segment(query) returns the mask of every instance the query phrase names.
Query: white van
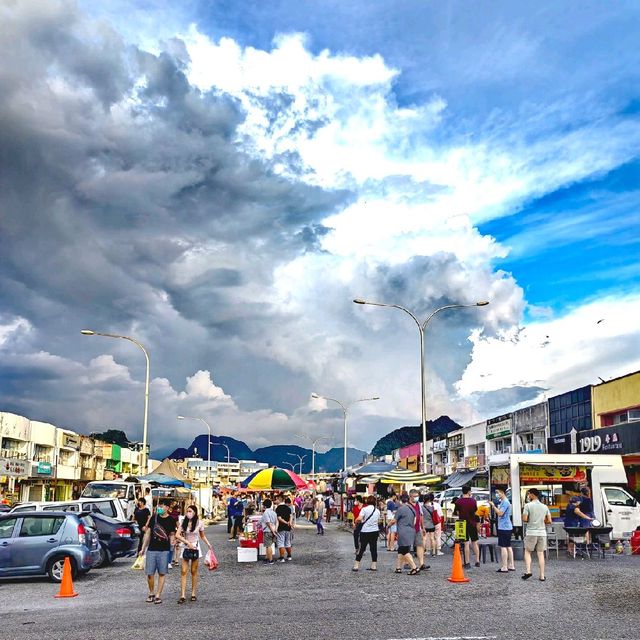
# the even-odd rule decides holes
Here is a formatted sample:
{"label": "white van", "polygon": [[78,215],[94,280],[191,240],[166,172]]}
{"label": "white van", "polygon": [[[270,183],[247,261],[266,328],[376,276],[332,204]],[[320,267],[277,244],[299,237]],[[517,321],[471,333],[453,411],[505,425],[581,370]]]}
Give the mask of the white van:
{"label": "white van", "polygon": [[114,498],[119,500],[126,515],[126,519],[130,519],[134,512],[136,505],[136,494],[144,498],[145,488],[151,486],[147,483],[120,481],[115,481],[93,481],[88,483],[82,491],[81,498]]}
{"label": "white van", "polygon": [[45,502],[36,501],[20,503],[10,510],[11,513],[16,513],[30,511],[70,511],[79,512],[83,511],[98,512],[121,521],[129,520],[121,503],[117,498],[81,498],[77,500]]}

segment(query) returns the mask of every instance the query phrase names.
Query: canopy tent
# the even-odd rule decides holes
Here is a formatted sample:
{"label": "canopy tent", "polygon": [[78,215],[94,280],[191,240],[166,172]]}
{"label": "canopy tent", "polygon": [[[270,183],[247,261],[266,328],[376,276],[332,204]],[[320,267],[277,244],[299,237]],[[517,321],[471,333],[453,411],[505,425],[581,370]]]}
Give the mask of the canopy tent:
{"label": "canopy tent", "polygon": [[375,474],[379,474],[388,472],[394,469],[397,466],[393,463],[388,463],[381,461],[373,461],[375,462],[368,463],[358,468],[353,471],[354,474],[360,476],[370,476]]}
{"label": "canopy tent", "polygon": [[422,485],[435,484],[441,481],[441,477],[437,475],[423,473],[400,468],[396,468],[388,472],[380,474],[378,480],[384,484],[405,484]]}
{"label": "canopy tent", "polygon": [[159,484],[167,486],[180,486],[190,488],[190,484],[180,470],[176,463],[167,458],[150,474],[142,477],[141,480],[146,482]]}
{"label": "canopy tent", "polygon": [[477,472],[475,471],[456,471],[447,478],[444,482],[444,484],[450,487],[461,487],[467,485],[472,481],[475,476]]}

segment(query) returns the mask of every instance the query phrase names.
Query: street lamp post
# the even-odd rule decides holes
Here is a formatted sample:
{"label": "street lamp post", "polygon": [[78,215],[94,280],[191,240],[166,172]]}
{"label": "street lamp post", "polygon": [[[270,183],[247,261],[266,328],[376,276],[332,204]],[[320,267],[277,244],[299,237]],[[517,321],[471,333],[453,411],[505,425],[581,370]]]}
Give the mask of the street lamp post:
{"label": "street lamp post", "polygon": [[436,309],[421,323],[418,319],[415,314],[400,305],[367,301],[362,299],[354,299],[353,302],[362,305],[368,305],[397,308],[409,315],[415,322],[418,328],[420,337],[420,356],[421,378],[421,409],[422,431],[422,472],[426,474],[426,453],[427,431],[426,426],[427,418],[426,395],[425,345],[424,335],[426,327],[432,318],[438,313],[445,310],[455,308],[462,308],[479,307],[488,305],[489,301],[480,301],[469,304],[452,304],[443,306]]}
{"label": "street lamp post", "polygon": [[282,462],[283,466],[284,465],[290,466],[293,472],[295,473],[295,465],[292,463],[286,462]]}
{"label": "street lamp post", "polygon": [[146,361],[145,395],[144,406],[143,435],[142,467],[145,475],[147,474],[147,446],[148,424],[149,391],[150,381],[150,361],[148,353],[144,346],[135,339],[128,336],[113,334],[98,332],[91,330],[81,330],[81,335],[92,336],[96,335],[100,336],[127,340],[138,346],[143,351]]}
{"label": "street lamp post", "polygon": [[208,453],[208,464],[206,478],[208,486],[211,486],[211,474],[210,476],[211,468],[211,428],[208,422],[203,419],[203,418],[191,416],[182,416],[181,415],[177,416],[177,420],[194,420],[202,422],[207,428],[208,432],[208,441],[207,445]]}
{"label": "street lamp post", "polygon": [[309,436],[305,434],[296,434],[296,437],[309,440],[312,445],[312,466],[311,475],[314,480],[315,478],[315,461],[316,447],[317,443],[322,440],[326,440],[331,439],[325,436],[313,439]]}
{"label": "street lamp post", "polygon": [[219,442],[220,445],[226,448],[227,452],[227,462],[229,465],[230,461],[230,450],[228,446],[225,443]]}
{"label": "street lamp post", "polygon": [[343,471],[346,472],[347,468],[347,445],[348,447],[347,439],[348,435],[347,418],[347,411],[352,405],[361,402],[379,400],[380,397],[363,398],[351,402],[346,405],[336,399],[312,393],[310,397],[317,399],[322,399],[332,401],[338,404],[341,408],[343,412],[344,426],[344,441],[343,464]]}
{"label": "street lamp post", "polygon": [[303,459],[307,457],[306,455],[302,456],[299,455],[294,453],[287,452],[287,455],[293,456],[298,458],[299,460],[300,475],[302,475],[302,471]]}

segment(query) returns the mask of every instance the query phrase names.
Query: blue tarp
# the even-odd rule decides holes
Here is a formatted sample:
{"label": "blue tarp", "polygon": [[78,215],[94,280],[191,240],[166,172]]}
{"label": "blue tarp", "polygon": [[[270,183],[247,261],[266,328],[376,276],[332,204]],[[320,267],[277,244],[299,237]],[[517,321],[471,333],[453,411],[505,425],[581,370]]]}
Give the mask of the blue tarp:
{"label": "blue tarp", "polygon": [[161,473],[152,473],[139,479],[150,483],[154,483],[165,486],[176,487],[183,487],[190,488],[190,484],[188,483],[172,477]]}

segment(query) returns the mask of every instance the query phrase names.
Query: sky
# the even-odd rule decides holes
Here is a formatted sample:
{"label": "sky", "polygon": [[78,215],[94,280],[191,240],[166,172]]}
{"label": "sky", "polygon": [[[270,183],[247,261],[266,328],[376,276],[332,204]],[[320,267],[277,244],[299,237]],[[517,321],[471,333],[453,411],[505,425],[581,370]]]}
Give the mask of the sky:
{"label": "sky", "polygon": [[0,5],[0,370],[0,409],[85,433],[116,427],[141,440],[145,366],[143,353],[128,341],[79,334],[82,328],[133,337],[148,349],[151,365],[149,439],[153,454],[188,444],[203,426],[195,421],[176,421],[177,414],[207,419],[214,433],[240,438],[253,447],[302,441],[298,435],[328,436],[322,447],[342,446],[342,412],[335,403],[311,398],[313,392],[345,403],[380,396],[348,407],[349,444],[368,451],[390,429],[420,422],[419,333],[413,320],[399,309],[353,304],[355,298],[403,306],[422,321],[442,305],[490,301],[490,305],[437,312],[426,328],[427,414],[471,424],[576,388],[640,369],[640,95],[640,8],[635,2],[565,3],[274,0],[263,1],[7,0]]}

